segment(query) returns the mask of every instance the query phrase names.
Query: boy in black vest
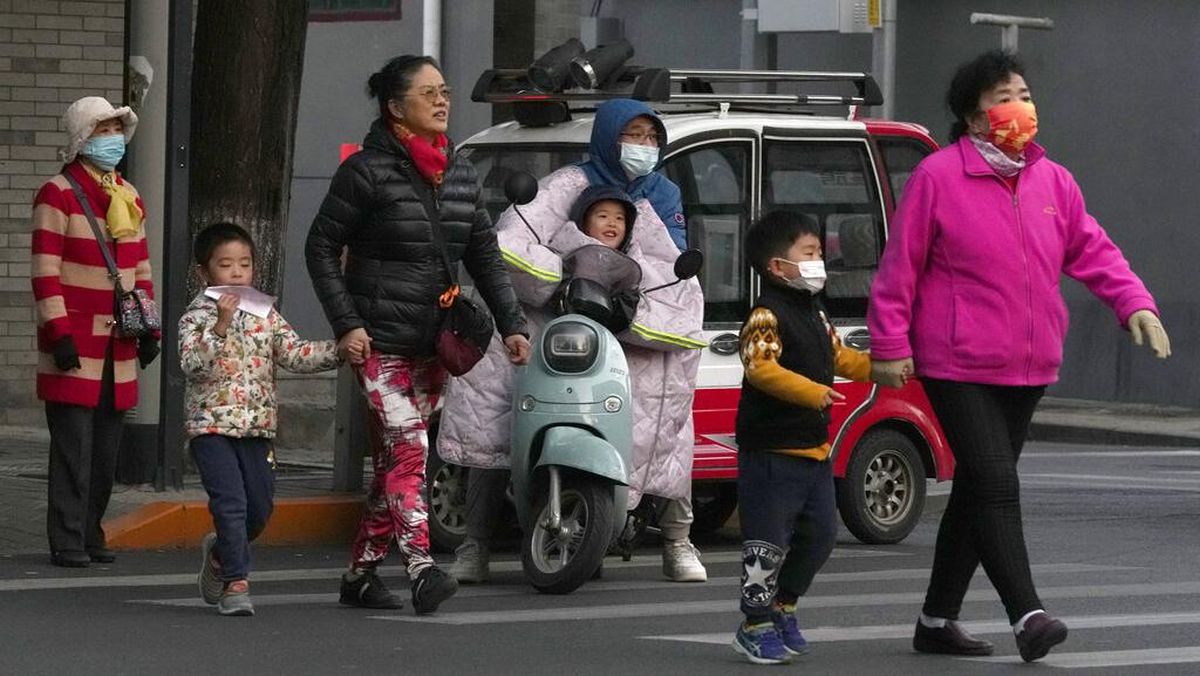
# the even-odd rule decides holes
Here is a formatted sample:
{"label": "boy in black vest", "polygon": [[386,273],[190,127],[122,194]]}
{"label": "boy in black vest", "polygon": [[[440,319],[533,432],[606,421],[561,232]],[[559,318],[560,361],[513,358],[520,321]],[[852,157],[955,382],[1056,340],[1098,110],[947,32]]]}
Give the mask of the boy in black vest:
{"label": "boy in black vest", "polygon": [[740,607],[746,618],[736,633],[732,647],[757,665],[786,662],[808,650],[794,615],[796,604],[833,549],[837,529],[835,495],[828,437],[829,406],[845,397],[833,389],[834,375],[858,381],[870,379],[870,358],[842,345],[815,296],[826,281],[818,227],[804,215],[776,210],[752,225],[746,239],[747,256],[762,279],[762,290],[741,331],[741,354],[745,370],[736,422],[736,436],[739,452],[738,496],[743,540],[743,568]]}

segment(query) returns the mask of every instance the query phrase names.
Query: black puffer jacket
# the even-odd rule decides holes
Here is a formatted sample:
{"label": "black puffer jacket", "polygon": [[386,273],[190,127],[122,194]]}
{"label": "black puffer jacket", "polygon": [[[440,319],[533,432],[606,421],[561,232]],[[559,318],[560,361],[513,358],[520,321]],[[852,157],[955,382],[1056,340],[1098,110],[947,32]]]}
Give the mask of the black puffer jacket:
{"label": "black puffer jacket", "polygon": [[[413,171],[410,156],[378,119],[364,140],[362,151],[348,158],[336,172],[306,241],[306,261],[316,294],[337,337],[355,328],[365,328],[372,338],[372,348],[392,355],[423,356],[434,355],[434,338],[444,312],[438,305],[438,297],[451,283],[432,237],[431,225],[418,192],[432,190],[423,180],[416,186],[409,178]],[[450,261],[462,261],[493,315],[501,336],[526,333],[525,322],[499,251],[491,220],[482,206],[476,171],[467,159],[451,152],[451,159],[436,198]],[[341,262],[342,246],[349,246],[344,274]]]}

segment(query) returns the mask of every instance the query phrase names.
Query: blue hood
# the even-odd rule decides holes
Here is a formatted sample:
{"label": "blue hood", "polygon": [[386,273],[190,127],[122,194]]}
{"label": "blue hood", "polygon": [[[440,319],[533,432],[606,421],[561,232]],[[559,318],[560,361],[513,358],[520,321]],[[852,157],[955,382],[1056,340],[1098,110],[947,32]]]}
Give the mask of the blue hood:
{"label": "blue hood", "polygon": [[[608,185],[623,190],[635,201],[644,197],[649,201],[662,221],[666,224],[673,241],[680,250],[686,248],[686,226],[682,208],[680,190],[676,185],[660,173],[663,152],[667,144],[666,130],[658,115],[646,103],[630,99],[612,99],[601,104],[596,111],[589,147],[589,159],[579,164],[586,174],[590,185]],[[645,116],[651,119],[659,134],[660,158],[654,172],[630,181],[620,165],[620,132],[630,121],[639,116]]]}

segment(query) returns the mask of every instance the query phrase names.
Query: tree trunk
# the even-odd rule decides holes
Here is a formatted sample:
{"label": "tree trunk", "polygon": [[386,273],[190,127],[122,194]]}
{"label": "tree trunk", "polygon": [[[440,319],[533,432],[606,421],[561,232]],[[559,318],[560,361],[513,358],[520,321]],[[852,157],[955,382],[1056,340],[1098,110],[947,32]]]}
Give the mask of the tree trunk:
{"label": "tree trunk", "polygon": [[[279,296],[283,285],[283,254],[293,161],[293,145],[297,118],[307,23],[306,0],[203,0],[198,7],[193,50],[190,198],[189,230],[192,236],[207,225],[222,221],[231,222],[248,229],[256,245],[255,285],[264,292]],[[201,285],[194,273],[189,276],[189,291],[194,294]]]}

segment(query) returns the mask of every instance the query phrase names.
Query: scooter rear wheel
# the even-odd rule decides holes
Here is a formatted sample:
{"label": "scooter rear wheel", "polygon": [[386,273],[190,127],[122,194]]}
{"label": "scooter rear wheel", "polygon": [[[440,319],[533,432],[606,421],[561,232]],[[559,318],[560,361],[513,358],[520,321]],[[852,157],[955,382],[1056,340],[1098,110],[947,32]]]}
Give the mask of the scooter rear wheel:
{"label": "scooter rear wheel", "polygon": [[572,592],[593,576],[601,564],[613,534],[613,493],[611,484],[589,477],[567,476],[563,480],[561,495],[561,527],[559,533],[551,533],[545,526],[549,516],[548,495],[543,493],[534,504],[535,520],[530,532],[522,535],[522,566],[531,585],[541,593],[554,594],[566,594]]}

